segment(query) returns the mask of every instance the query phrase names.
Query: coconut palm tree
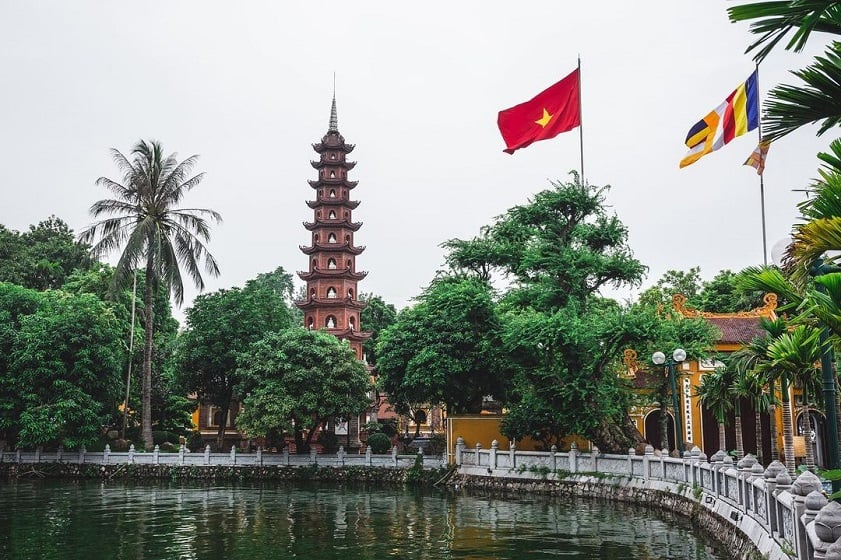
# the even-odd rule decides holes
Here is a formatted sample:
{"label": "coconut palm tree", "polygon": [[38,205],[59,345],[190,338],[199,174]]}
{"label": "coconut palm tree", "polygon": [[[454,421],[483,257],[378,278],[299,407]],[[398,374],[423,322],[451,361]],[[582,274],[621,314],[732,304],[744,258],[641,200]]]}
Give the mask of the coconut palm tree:
{"label": "coconut palm tree", "polygon": [[198,157],[194,155],[178,163],[175,153],[165,157],[161,144],[155,141],[139,141],[132,150],[130,159],[114,148],[110,152],[123,176],[122,183],[101,176],[95,183],[112,192],[115,198],[101,200],[91,205],[90,212],[94,218],[110,216],[94,223],[81,233],[81,242],[92,243],[92,253],[98,257],[122,248],[113,279],[114,288],[126,286],[134,271],[142,262],[145,267],[144,297],[145,313],[144,317],[145,341],[142,374],[142,438],[147,450],[153,446],[151,408],[152,352],[153,348],[153,296],[157,286],[162,285],[173,297],[177,305],[183,303],[184,291],[181,272],[182,266],[199,289],[205,288],[199,265],[203,259],[205,271],[215,277],[220,273],[217,263],[204,244],[211,238],[208,219],[216,223],[221,222],[221,215],[213,210],[178,207],[184,195],[200,183],[204,174],[190,175]]}

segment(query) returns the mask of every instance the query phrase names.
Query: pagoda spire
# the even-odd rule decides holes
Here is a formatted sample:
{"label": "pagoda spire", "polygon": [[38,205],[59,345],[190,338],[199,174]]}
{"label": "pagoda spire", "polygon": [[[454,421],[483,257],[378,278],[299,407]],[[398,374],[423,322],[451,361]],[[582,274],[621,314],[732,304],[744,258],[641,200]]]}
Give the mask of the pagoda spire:
{"label": "pagoda spire", "polygon": [[335,85],[335,75],[334,77],[334,87],[332,103],[330,119],[328,133],[333,132],[338,132],[337,121],[337,110],[336,106]]}

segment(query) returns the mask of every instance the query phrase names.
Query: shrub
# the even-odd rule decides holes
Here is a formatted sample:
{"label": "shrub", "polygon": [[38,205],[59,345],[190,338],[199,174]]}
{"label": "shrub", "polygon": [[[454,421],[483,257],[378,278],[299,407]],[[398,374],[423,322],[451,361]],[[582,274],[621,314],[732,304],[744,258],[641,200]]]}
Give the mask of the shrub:
{"label": "shrub", "polygon": [[374,454],[383,454],[388,452],[391,447],[391,441],[388,436],[381,432],[371,434],[368,438],[367,443]]}
{"label": "shrub", "polygon": [[380,431],[390,438],[394,437],[398,434],[397,423],[395,419],[387,419],[385,420],[379,420],[380,427]]}
{"label": "shrub", "polygon": [[173,444],[180,444],[179,435],[168,431],[155,430],[152,432],[153,438],[153,443],[156,445],[161,445],[167,442]]}
{"label": "shrub", "polygon": [[338,439],[334,432],[322,430],[317,438],[317,442],[321,444],[323,448],[325,453],[332,454],[337,453],[339,445]]}

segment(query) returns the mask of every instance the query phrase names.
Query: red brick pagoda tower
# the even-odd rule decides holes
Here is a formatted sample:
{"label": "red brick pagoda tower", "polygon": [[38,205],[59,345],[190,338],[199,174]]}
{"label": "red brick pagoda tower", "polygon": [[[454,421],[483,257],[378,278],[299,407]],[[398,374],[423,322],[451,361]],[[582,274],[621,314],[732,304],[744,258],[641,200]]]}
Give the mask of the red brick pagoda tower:
{"label": "red brick pagoda tower", "polygon": [[304,312],[304,327],[315,329],[325,329],[339,338],[348,341],[359,359],[363,359],[362,345],[373,333],[361,331],[360,313],[366,304],[358,299],[357,283],[366,277],[367,272],[357,272],[355,259],[366,247],[354,245],[354,233],[360,229],[362,222],[352,222],[352,211],[358,207],[359,201],[350,200],[349,195],[359,182],[348,180],[348,173],[357,163],[346,160],[346,156],[354,149],[354,145],[346,144],[343,136],[338,132],[335,94],[332,103],[328,132],[319,143],[312,145],[321,158],[310,163],[318,172],[318,179],[308,181],[316,194],[315,199],[306,203],[314,212],[314,222],[304,222],[304,227],[312,233],[311,246],[301,246],[302,252],[309,256],[309,271],[297,273],[306,283],[307,300],[295,302]]}

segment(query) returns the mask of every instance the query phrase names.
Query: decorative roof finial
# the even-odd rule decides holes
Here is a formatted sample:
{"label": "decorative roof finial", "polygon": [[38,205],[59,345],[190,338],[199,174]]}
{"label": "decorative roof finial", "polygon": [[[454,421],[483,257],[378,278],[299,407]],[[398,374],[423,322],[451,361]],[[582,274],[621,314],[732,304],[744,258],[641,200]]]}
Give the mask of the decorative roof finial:
{"label": "decorative roof finial", "polygon": [[337,111],[336,107],[335,86],[335,71],[334,74],[334,81],[332,105],[329,125],[328,132],[338,132],[337,123]]}

